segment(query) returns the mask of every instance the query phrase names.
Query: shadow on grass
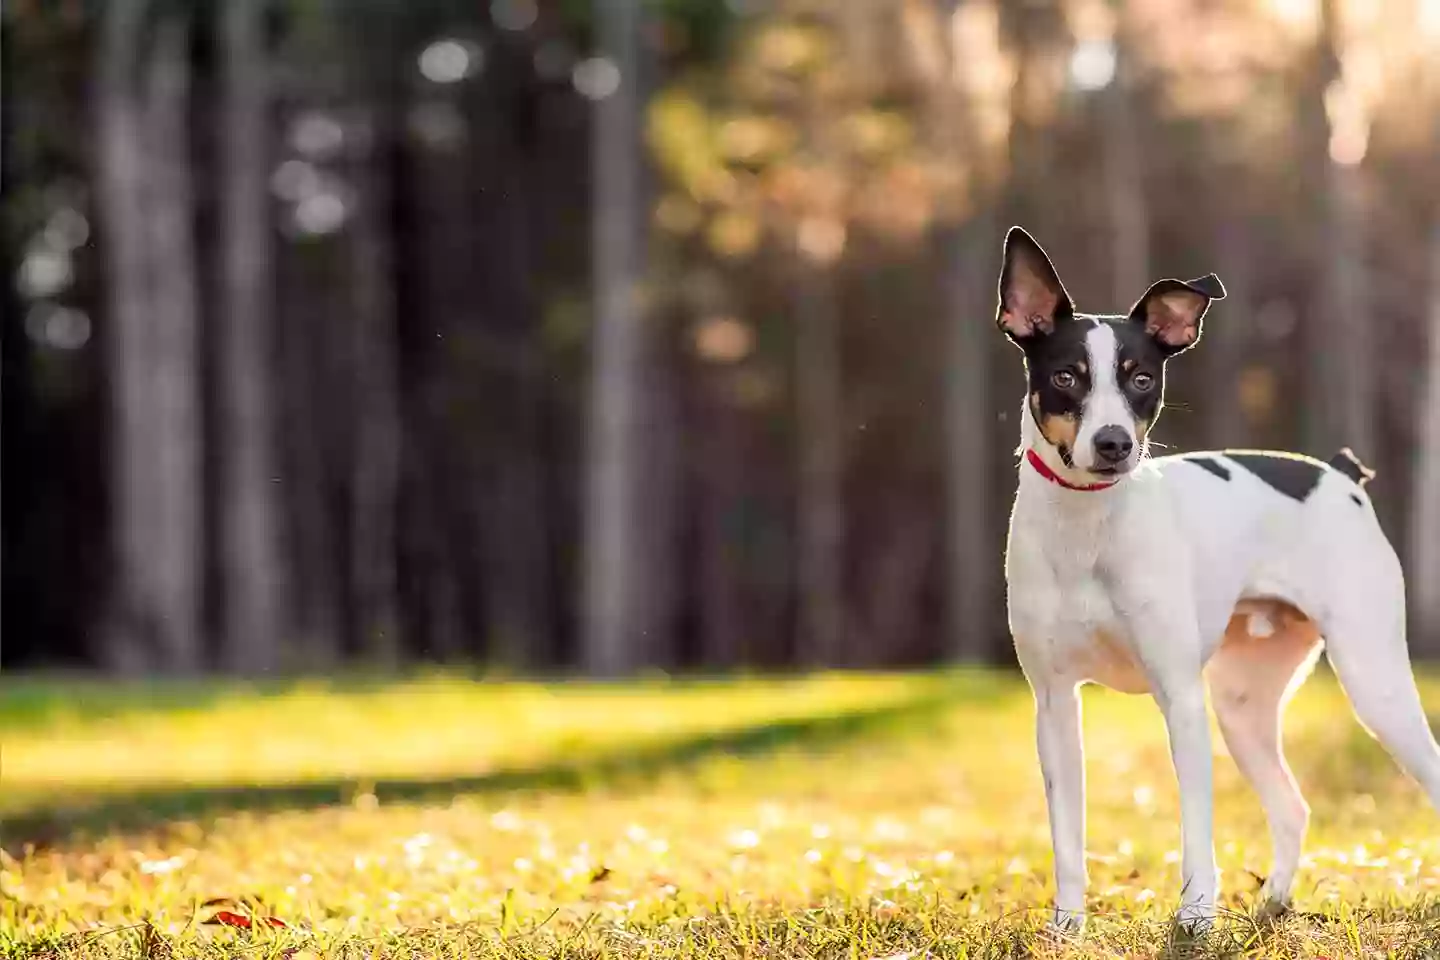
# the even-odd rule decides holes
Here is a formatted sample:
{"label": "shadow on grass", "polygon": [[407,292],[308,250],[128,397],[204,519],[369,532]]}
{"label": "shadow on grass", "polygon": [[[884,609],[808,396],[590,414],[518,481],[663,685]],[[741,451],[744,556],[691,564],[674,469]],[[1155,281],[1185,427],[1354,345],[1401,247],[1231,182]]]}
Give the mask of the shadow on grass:
{"label": "shadow on grass", "polygon": [[531,766],[514,766],[466,777],[434,779],[375,779],[355,777],[270,785],[148,787],[67,799],[68,806],[18,813],[0,823],[0,846],[17,857],[28,847],[41,848],[118,831],[161,827],[173,821],[204,820],[236,812],[258,813],[315,809],[350,802],[362,783],[381,803],[420,803],[515,791],[572,792],[604,787],[641,785],[662,775],[716,756],[753,757],[790,748],[818,751],[892,731],[936,715],[962,695],[973,702],[976,691],[942,687],[879,708],[790,719],[621,748],[602,750],[580,757],[554,760]]}

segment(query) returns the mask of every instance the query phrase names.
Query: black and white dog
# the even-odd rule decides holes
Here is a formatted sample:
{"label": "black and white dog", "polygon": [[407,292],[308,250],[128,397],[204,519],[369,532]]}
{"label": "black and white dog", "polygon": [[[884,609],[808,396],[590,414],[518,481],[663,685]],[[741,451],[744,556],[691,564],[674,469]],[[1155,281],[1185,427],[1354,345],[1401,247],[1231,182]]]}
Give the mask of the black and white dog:
{"label": "black and white dog", "polygon": [[1009,619],[1018,658],[1035,695],[1037,740],[1052,833],[1057,895],[1051,925],[1072,932],[1083,926],[1086,892],[1084,767],[1078,687],[1088,681],[1156,698],[1167,726],[1181,800],[1182,858],[1181,923],[1191,930],[1208,928],[1216,913],[1217,876],[1212,837],[1212,750],[1206,708],[1206,683],[1227,748],[1264,804],[1275,860],[1261,895],[1265,910],[1284,908],[1289,898],[1310,813],[1281,751],[1280,718],[1287,699],[1309,673],[1323,645],[1360,721],[1440,807],[1440,754],[1414,684],[1406,646],[1403,571],[1362,487],[1372,474],[1346,450],[1327,463],[1281,452],[1222,451],[1149,458],[1146,441],[1161,410],[1166,361],[1198,342],[1206,309],[1225,294],[1218,277],[1158,281],[1122,316],[1078,314],[1048,257],[1026,232],[1015,226],[1005,238],[996,322],[1025,355],[1028,387],[1022,418],[1022,457],[1006,556]]}

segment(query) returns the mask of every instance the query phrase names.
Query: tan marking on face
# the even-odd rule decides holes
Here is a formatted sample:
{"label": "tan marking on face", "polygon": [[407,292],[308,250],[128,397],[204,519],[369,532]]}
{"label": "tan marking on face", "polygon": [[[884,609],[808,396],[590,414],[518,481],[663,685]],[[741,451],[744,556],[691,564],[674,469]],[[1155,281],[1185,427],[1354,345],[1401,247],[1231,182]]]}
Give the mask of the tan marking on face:
{"label": "tan marking on face", "polygon": [[1127,373],[1134,369],[1137,364],[1137,361],[1133,359],[1127,359],[1122,362],[1121,367],[1122,371]]}
{"label": "tan marking on face", "polygon": [[1078,434],[1079,423],[1078,418],[1071,414],[1043,414],[1040,407],[1040,392],[1034,392],[1029,397],[1030,406],[1035,419],[1039,426],[1043,437],[1052,445],[1063,446],[1069,450],[1074,450]]}
{"label": "tan marking on face", "polygon": [[1076,447],[1079,425],[1078,418],[1068,414],[1052,414],[1039,417],[1039,423],[1042,434],[1049,443],[1058,447],[1073,451]]}
{"label": "tan marking on face", "polygon": [[1136,420],[1134,425],[1135,429],[1134,431],[1136,439],[1137,446],[1143,446],[1148,435],[1149,423],[1142,420]]}
{"label": "tan marking on face", "polygon": [[1088,363],[1084,361],[1079,361],[1076,365],[1078,372],[1083,375],[1088,373]]}

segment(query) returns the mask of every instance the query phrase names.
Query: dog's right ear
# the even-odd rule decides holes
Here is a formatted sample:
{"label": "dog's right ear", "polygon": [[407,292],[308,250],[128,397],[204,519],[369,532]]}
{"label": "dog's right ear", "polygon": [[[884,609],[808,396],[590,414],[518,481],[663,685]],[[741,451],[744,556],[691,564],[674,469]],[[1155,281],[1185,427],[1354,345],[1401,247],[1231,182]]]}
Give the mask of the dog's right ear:
{"label": "dog's right ear", "polygon": [[1036,241],[1020,226],[1012,226],[1005,236],[1003,261],[998,290],[997,325],[1016,343],[1053,332],[1057,323],[1069,318],[1073,312],[1073,304],[1048,257]]}

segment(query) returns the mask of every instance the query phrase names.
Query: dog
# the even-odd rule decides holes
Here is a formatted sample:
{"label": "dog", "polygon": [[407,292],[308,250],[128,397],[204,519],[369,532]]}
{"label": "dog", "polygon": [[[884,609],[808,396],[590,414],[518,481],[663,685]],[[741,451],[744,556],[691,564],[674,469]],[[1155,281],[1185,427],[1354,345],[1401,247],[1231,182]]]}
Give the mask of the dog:
{"label": "dog", "polygon": [[1274,863],[1261,891],[1261,910],[1278,913],[1288,907],[1310,813],[1283,754],[1280,731],[1283,707],[1325,651],[1359,720],[1440,808],[1440,754],[1414,683],[1406,644],[1403,572],[1364,487],[1373,474],[1347,448],[1328,462],[1281,452],[1229,450],[1149,457],[1149,438],[1162,409],[1166,363],[1197,343],[1208,306],[1226,295],[1218,276],[1155,282],[1124,315],[1079,314],[1045,251],[1018,225],[1005,235],[996,323],[1023,355],[1028,384],[1023,409],[1019,472],[1005,555],[1008,618],[1018,660],[1034,695],[1039,755],[1052,838],[1056,897],[1047,927],[1076,934],[1086,923],[1085,781],[1079,688],[1088,682],[1155,698],[1165,721],[1179,789],[1182,837],[1180,925],[1193,933],[1209,929],[1216,915],[1217,875],[1212,836],[1212,747],[1206,707],[1206,685],[1225,745],[1265,808]]}

